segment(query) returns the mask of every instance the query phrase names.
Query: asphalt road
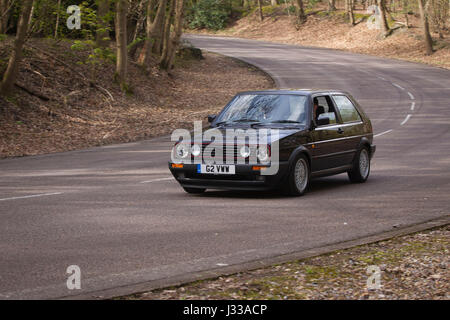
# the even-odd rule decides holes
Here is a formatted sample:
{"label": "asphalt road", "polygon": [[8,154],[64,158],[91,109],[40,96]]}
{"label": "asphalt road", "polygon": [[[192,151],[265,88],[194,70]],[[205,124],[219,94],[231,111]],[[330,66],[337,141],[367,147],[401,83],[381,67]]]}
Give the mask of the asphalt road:
{"label": "asphalt road", "polygon": [[[376,135],[377,152],[372,164],[372,173],[367,183],[360,185],[350,184],[345,174],[314,181],[308,195],[298,198],[286,198],[275,194],[214,191],[198,196],[186,194],[170,176],[167,165],[171,143],[165,138],[79,151],[4,160],[0,162],[0,298],[57,298],[160,279],[320,246],[365,236],[447,215],[450,207],[450,72],[439,68],[330,50],[225,38],[212,38],[201,36],[187,36],[196,46],[248,61],[262,68],[272,75],[280,87],[322,87],[347,90],[361,103],[372,120]],[[68,265],[78,265],[81,269],[81,290],[67,290]]]}

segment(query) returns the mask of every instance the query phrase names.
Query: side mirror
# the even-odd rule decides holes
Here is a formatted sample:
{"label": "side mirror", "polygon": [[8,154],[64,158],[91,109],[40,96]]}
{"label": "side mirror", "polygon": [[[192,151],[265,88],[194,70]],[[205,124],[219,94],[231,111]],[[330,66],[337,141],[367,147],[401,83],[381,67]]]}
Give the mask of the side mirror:
{"label": "side mirror", "polygon": [[216,116],[217,115],[208,115],[207,118],[209,123],[211,123],[215,120]]}
{"label": "side mirror", "polygon": [[320,126],[326,125],[330,124],[330,118],[326,117],[324,117],[317,120],[317,125]]}

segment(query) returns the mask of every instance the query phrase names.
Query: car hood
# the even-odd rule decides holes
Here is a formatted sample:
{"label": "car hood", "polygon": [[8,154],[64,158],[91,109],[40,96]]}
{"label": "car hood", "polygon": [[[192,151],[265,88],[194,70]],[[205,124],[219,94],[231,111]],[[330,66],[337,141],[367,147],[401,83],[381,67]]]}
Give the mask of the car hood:
{"label": "car hood", "polygon": [[[208,136],[209,134],[213,135],[213,133],[219,131],[222,135],[224,142],[227,143],[226,134],[226,130],[228,129],[237,130],[241,128],[242,132],[240,135],[238,130],[236,133],[239,137],[247,137],[250,139],[258,139],[259,135],[267,134],[269,143],[279,140],[297,133],[302,131],[306,131],[306,126],[286,127],[269,127],[261,126],[252,128],[244,127],[234,128],[236,127],[221,127],[211,128],[207,130],[203,133],[203,137]],[[201,141],[204,143],[208,143],[213,140],[207,138],[195,137],[195,141]],[[229,142],[233,144],[233,141]]]}

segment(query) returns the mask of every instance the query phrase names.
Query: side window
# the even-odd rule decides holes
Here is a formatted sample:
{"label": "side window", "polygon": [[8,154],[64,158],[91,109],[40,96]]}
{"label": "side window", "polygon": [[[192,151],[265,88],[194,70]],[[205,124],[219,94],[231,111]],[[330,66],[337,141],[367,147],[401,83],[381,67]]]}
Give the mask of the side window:
{"label": "side window", "polygon": [[351,101],[347,96],[341,95],[334,95],[333,98],[335,102],[341,116],[342,120],[344,123],[349,122],[361,121],[361,118],[358,112],[355,107]]}
{"label": "side window", "polygon": [[316,122],[320,119],[327,118],[330,120],[329,124],[335,124],[337,123],[337,119],[335,111],[331,100],[329,96],[319,96],[313,98],[313,102],[316,107],[315,106],[314,114],[314,118]]}

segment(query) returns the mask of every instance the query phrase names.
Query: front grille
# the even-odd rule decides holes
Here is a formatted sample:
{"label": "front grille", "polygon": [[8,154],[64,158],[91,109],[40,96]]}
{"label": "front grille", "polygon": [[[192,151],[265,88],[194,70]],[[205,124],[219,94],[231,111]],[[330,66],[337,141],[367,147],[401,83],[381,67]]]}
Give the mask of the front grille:
{"label": "front grille", "polygon": [[[208,163],[212,160],[212,163],[217,163],[224,164],[222,163],[235,164],[242,164],[259,163],[256,156],[257,149],[257,145],[225,145],[203,144],[202,147],[202,152],[200,156],[195,157],[191,155],[191,161],[197,160],[201,157],[202,163]],[[250,152],[250,156],[246,158],[242,157],[240,153],[240,149],[245,146],[249,147]]]}

